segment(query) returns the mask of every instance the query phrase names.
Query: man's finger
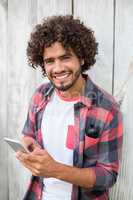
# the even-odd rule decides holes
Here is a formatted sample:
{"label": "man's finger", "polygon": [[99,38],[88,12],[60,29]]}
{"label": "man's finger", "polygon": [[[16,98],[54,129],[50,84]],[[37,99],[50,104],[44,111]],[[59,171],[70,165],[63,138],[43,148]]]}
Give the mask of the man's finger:
{"label": "man's finger", "polygon": [[22,161],[24,161],[27,162],[25,161],[37,162],[38,160],[36,155],[32,155],[31,153],[23,153],[19,151],[19,152],[16,153],[17,160],[18,159]]}
{"label": "man's finger", "polygon": [[46,154],[46,150],[38,148],[37,146],[32,153],[32,154],[37,155],[42,155]]}
{"label": "man's finger", "polygon": [[28,151],[31,151],[32,152],[36,147],[41,148],[41,147],[37,142],[36,140],[28,136],[24,136],[21,140],[22,144],[30,150]]}

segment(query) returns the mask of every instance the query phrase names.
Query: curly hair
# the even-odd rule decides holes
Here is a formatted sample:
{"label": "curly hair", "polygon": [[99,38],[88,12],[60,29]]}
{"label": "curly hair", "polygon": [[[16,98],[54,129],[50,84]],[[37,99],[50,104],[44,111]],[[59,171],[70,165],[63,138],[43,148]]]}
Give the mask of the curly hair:
{"label": "curly hair", "polygon": [[98,52],[98,43],[97,43],[95,38],[94,33],[91,29],[86,27],[79,19],[74,19],[72,15],[68,15],[64,16],[60,15],[61,16],[54,16],[43,19],[42,23],[35,26],[32,33],[31,33],[27,48],[27,53],[28,61],[29,65],[33,67],[34,68],[41,67],[43,75],[46,76],[45,68],[43,60],[43,53],[45,48],[50,47],[53,43],[58,42],[60,42],[65,49],[71,48],[76,55],[79,59],[84,59],[84,65],[81,66],[81,72],[83,72],[89,69],[95,64],[96,60],[95,56]]}

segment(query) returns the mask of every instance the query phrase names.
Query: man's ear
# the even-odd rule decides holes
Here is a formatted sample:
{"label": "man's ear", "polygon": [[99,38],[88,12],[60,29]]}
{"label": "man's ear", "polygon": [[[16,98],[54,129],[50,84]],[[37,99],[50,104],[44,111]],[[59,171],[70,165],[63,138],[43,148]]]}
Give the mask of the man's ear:
{"label": "man's ear", "polygon": [[81,59],[81,66],[84,65],[84,59]]}

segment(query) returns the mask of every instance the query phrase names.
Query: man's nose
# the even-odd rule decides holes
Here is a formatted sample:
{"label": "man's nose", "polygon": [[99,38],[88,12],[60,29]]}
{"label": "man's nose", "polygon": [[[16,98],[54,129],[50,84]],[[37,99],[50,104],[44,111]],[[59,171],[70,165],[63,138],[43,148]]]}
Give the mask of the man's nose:
{"label": "man's nose", "polygon": [[62,60],[57,59],[56,61],[55,59],[54,72],[58,73],[62,71],[63,69],[63,65],[61,61]]}

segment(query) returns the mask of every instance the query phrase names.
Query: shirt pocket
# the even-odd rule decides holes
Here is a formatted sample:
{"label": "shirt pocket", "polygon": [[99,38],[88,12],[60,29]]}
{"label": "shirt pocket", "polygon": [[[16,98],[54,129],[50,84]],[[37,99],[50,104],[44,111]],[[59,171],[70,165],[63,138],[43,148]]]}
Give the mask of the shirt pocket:
{"label": "shirt pocket", "polygon": [[69,125],[68,127],[66,141],[66,146],[68,149],[73,150],[74,148],[74,126],[73,125]]}
{"label": "shirt pocket", "polygon": [[101,133],[103,129],[104,123],[103,123],[99,120],[93,119],[95,118],[91,118],[89,119],[88,119],[86,124],[85,131],[85,149],[89,148],[93,148],[94,150],[94,146],[96,149],[98,144],[99,144],[100,136],[101,138]]}

